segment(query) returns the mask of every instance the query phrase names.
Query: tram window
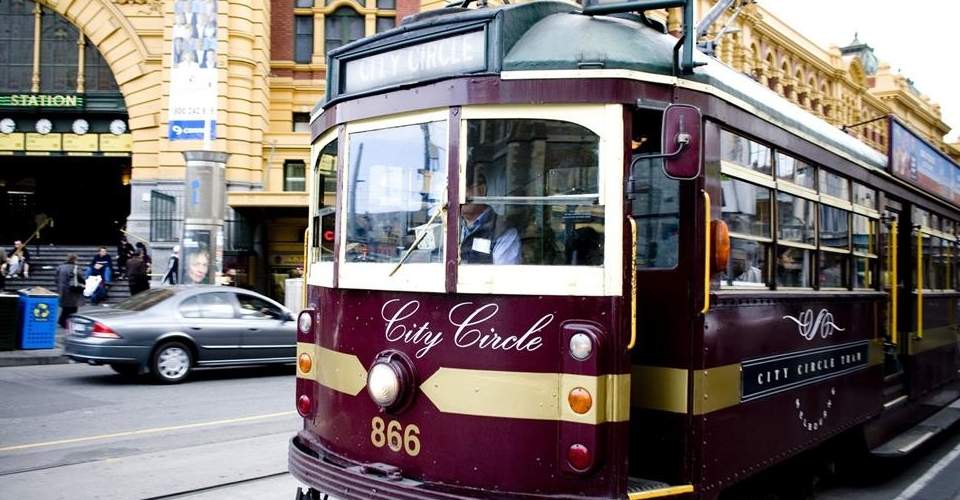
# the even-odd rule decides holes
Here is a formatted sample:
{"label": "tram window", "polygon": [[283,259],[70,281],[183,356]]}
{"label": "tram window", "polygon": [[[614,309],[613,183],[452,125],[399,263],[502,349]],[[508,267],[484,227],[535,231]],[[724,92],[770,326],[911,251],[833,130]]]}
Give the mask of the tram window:
{"label": "tram window", "polygon": [[721,159],[766,174],[771,174],[772,170],[771,165],[771,152],[770,148],[732,133],[725,130],[721,132]]}
{"label": "tram window", "polygon": [[672,268],[677,265],[679,249],[679,181],[668,178],[663,172],[661,160],[640,160],[633,167],[634,189],[631,212],[637,224],[637,264],[640,269]]}
{"label": "tram window", "polygon": [[931,237],[930,241],[929,256],[931,263],[929,267],[931,273],[929,285],[924,288],[943,290],[949,289],[948,280],[949,259],[945,240],[941,238]]}
{"label": "tram window", "polygon": [[846,201],[850,201],[850,193],[849,180],[841,176],[825,170],[821,170],[820,177],[820,193],[828,195]]}
{"label": "tram window", "polygon": [[347,262],[378,262],[397,263],[409,251],[405,263],[437,263],[443,261],[443,222],[438,213],[443,207],[446,199],[447,145],[448,132],[446,122],[430,122],[350,134],[350,172],[347,181],[345,257]]}
{"label": "tram window", "polygon": [[536,119],[486,119],[469,121],[467,125],[468,159],[465,173],[466,203],[461,206],[460,235],[460,259],[463,264],[505,264],[598,266],[603,264],[604,207],[599,204],[599,137],[581,126],[563,121]]}
{"label": "tram window", "polygon": [[841,209],[820,204],[820,242],[821,246],[841,249],[849,249],[849,212]]}
{"label": "tram window", "polygon": [[334,244],[336,235],[335,216],[337,177],[338,139],[335,139],[325,146],[320,153],[315,170],[314,183],[314,190],[317,194],[318,203],[315,212],[313,223],[313,241],[312,245],[314,253],[313,261],[332,261]]}
{"label": "tram window", "polygon": [[815,190],[816,186],[815,181],[816,167],[807,163],[781,153],[777,153],[777,178],[788,181],[803,187]]}
{"label": "tram window", "polygon": [[928,211],[915,207],[913,209],[913,224],[918,225],[924,227],[932,227],[930,223],[930,214]]}
{"label": "tram window", "polygon": [[729,177],[724,177],[721,183],[722,189],[722,218],[727,224],[731,233],[735,235],[742,235],[765,238],[771,238],[771,191],[772,190]]}
{"label": "tram window", "polygon": [[873,209],[877,209],[877,192],[873,189],[856,182],[853,182],[853,203],[855,204]]}
{"label": "tram window", "polygon": [[875,272],[877,259],[858,256],[854,256],[855,268],[853,278],[854,281],[853,288],[870,289],[875,288]]}
{"label": "tram window", "polygon": [[847,285],[846,277],[848,273],[849,258],[848,254],[825,251],[820,251],[820,269],[819,276],[821,288],[845,288]]}
{"label": "tram window", "polygon": [[777,194],[778,234],[779,239],[811,245],[816,245],[816,203],[781,192]]}
{"label": "tram window", "polygon": [[781,287],[805,288],[811,286],[811,277],[813,273],[813,251],[807,249],[782,246],[778,249],[777,262],[777,284]]}
{"label": "tram window", "polygon": [[729,259],[727,269],[723,272],[722,279],[727,285],[737,285],[763,287],[769,282],[767,268],[767,254],[769,245],[757,241],[732,238]]}
{"label": "tram window", "polygon": [[853,222],[852,226],[853,238],[853,251],[859,253],[873,255],[877,254],[876,242],[877,228],[877,221],[868,217],[857,214],[853,214]]}

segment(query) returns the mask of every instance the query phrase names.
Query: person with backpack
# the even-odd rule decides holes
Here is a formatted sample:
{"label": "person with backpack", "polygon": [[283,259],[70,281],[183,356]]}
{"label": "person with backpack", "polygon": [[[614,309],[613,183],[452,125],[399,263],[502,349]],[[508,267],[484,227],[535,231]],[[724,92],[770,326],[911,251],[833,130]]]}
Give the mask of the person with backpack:
{"label": "person with backpack", "polygon": [[59,304],[61,312],[58,321],[59,325],[65,329],[67,326],[67,318],[78,310],[79,305],[82,299],[82,295],[84,287],[80,275],[79,267],[77,264],[77,257],[74,253],[67,256],[66,261],[58,266],[56,273],[56,277],[57,289],[59,297]]}

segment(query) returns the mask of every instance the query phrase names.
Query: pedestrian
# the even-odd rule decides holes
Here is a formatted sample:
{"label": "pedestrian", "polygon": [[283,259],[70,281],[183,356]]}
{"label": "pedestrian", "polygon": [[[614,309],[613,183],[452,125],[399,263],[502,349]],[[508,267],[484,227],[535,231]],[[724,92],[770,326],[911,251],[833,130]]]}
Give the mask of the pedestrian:
{"label": "pedestrian", "polygon": [[101,278],[100,283],[91,296],[89,297],[92,304],[97,304],[107,298],[108,284],[112,280],[113,272],[112,259],[108,252],[106,247],[100,247],[97,254],[92,259],[87,273],[87,277],[98,276]]}
{"label": "pedestrian", "polygon": [[134,255],[135,251],[134,246],[129,243],[125,236],[121,236],[117,248],[117,270],[119,275],[116,279],[121,280],[126,279],[126,267],[128,259]]}
{"label": "pedestrian", "polygon": [[152,259],[148,253],[146,245],[142,242],[137,242],[135,246],[137,251],[141,253],[146,269],[147,274],[150,275],[152,272]]}
{"label": "pedestrian", "polygon": [[162,279],[161,284],[166,284],[175,285],[178,283],[179,267],[179,257],[180,247],[179,245],[175,245],[168,260],[168,268]]}
{"label": "pedestrian", "polygon": [[56,277],[57,289],[59,297],[59,304],[61,312],[58,322],[61,327],[66,328],[68,316],[77,312],[80,301],[82,297],[83,285],[80,278],[80,274],[76,255],[70,253],[65,262],[58,266],[56,273]]}
{"label": "pedestrian", "polygon": [[149,289],[149,277],[142,252],[138,251],[133,257],[128,260],[127,265],[127,274],[130,291],[130,295],[132,296]]}
{"label": "pedestrian", "polygon": [[14,247],[8,255],[4,263],[0,266],[0,270],[4,273],[6,278],[29,278],[30,267],[29,262],[30,259],[29,250],[19,239],[14,242]]}

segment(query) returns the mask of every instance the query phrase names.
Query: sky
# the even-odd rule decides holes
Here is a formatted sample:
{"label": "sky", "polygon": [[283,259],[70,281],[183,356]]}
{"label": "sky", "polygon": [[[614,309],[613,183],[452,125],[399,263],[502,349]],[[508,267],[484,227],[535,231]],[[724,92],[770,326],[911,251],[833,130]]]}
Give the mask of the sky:
{"label": "sky", "polygon": [[849,44],[857,32],[861,41],[871,46],[881,63],[889,63],[892,70],[912,79],[916,88],[941,106],[942,118],[953,129],[947,136],[947,142],[957,142],[960,138],[960,54],[956,51],[960,30],[960,0],[781,0],[756,0],[760,4],[810,39],[824,47],[832,45],[843,46]]}

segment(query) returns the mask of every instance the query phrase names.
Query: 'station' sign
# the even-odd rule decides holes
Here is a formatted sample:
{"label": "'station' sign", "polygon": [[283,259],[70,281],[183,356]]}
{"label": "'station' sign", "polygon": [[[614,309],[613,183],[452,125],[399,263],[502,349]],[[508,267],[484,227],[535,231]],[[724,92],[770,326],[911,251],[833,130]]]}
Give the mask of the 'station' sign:
{"label": "'station' sign", "polygon": [[742,393],[741,400],[745,402],[853,372],[865,368],[869,358],[869,341],[859,341],[841,345],[813,349],[742,362]]}
{"label": "'station' sign", "polygon": [[358,59],[347,61],[344,70],[344,87],[341,92],[355,93],[395,84],[412,82],[461,73],[475,72],[486,69],[486,36],[484,31],[475,31],[464,34],[408,46]]}
{"label": "'station' sign", "polygon": [[70,108],[83,106],[83,96],[73,95],[49,94],[9,94],[7,95],[0,95],[0,107],[52,108]]}
{"label": "'station' sign", "polygon": [[218,77],[216,48],[218,39],[217,26],[217,2],[213,0],[174,0],[174,11],[172,65],[170,75],[170,89],[168,123],[168,140],[211,140],[216,138],[216,128]]}

